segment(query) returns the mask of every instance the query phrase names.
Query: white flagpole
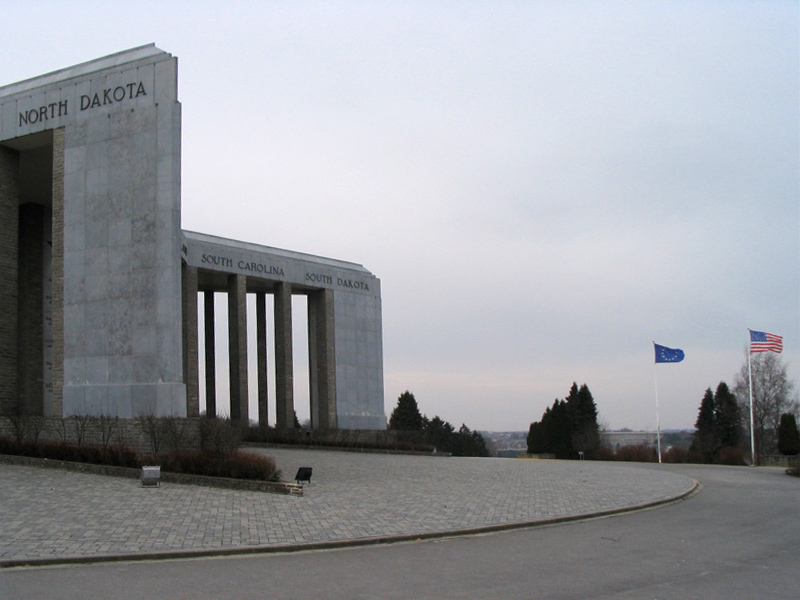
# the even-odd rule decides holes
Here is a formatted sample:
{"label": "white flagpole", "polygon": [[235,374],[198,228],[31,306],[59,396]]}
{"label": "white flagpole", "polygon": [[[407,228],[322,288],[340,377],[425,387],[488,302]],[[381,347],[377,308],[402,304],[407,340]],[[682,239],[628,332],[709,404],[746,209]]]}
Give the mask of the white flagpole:
{"label": "white flagpole", "polygon": [[[657,376],[656,364],[654,361],[654,379],[655,387],[656,409],[657,431],[657,437],[658,459],[659,464],[663,463],[662,462],[661,451],[661,435],[660,430],[659,407]],[[654,344],[655,347],[655,341]]]}
{"label": "white flagpole", "polygon": [[751,459],[751,467],[756,465],[755,445],[754,434],[754,423],[753,400],[753,388],[751,362],[751,347],[750,349],[751,339],[750,331],[748,328],[748,365],[749,387],[749,401],[750,423]]}

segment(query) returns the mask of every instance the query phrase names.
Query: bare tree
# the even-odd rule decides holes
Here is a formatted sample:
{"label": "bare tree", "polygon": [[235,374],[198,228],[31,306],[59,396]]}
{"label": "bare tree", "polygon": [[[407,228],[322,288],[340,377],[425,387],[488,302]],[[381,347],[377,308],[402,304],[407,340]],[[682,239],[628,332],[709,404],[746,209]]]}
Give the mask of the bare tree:
{"label": "bare tree", "polygon": [[[755,454],[754,461],[757,465],[759,456],[777,454],[777,435],[781,414],[786,413],[796,413],[798,409],[798,399],[792,394],[794,386],[787,373],[787,368],[779,355],[770,352],[751,356],[752,387],[753,427],[755,442]],[[743,421],[748,435],[750,435],[750,378],[746,359],[735,379],[734,392],[742,409]]]}
{"label": "bare tree", "polygon": [[101,436],[102,448],[107,449],[111,440],[119,426],[119,417],[103,414],[96,418],[100,430]]}
{"label": "bare tree", "polygon": [[34,443],[38,445],[39,439],[41,435],[47,427],[47,419],[43,416],[38,415],[34,415],[29,417],[30,423],[30,430],[32,438]]}
{"label": "bare tree", "polygon": [[140,429],[149,443],[151,454],[154,458],[158,455],[163,441],[163,427],[159,418],[151,413],[149,414],[143,414],[137,417],[137,422]]}
{"label": "bare tree", "polygon": [[59,437],[62,444],[67,443],[68,439],[67,422],[66,418],[60,417],[53,420],[53,428]]}
{"label": "bare tree", "polygon": [[168,449],[173,452],[177,452],[183,449],[185,445],[189,430],[189,420],[173,416],[162,417],[162,424],[163,432]]}
{"label": "bare tree", "polygon": [[26,439],[28,435],[29,425],[29,421],[27,417],[18,412],[15,412],[9,415],[9,419],[12,425],[14,434],[14,439],[18,444],[22,444]]}
{"label": "bare tree", "polygon": [[92,417],[88,415],[77,415],[77,414],[70,417],[74,425],[75,439],[77,446],[82,446],[85,441],[86,437],[87,428]]}

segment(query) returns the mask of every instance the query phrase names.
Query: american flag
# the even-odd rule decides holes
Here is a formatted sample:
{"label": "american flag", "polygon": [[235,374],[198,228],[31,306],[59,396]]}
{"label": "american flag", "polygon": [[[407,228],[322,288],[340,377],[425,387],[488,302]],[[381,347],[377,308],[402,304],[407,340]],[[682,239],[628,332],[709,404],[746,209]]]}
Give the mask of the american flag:
{"label": "american flag", "polygon": [[778,353],[782,353],[782,336],[775,335],[770,333],[750,330],[750,352],[753,353],[770,351]]}

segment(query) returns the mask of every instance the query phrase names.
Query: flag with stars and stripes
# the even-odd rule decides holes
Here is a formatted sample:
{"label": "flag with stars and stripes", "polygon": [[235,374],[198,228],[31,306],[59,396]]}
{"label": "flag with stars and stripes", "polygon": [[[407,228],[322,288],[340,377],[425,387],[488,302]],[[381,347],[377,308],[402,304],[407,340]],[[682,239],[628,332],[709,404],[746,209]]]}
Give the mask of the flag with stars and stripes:
{"label": "flag with stars and stripes", "polygon": [[782,336],[764,332],[750,330],[750,353],[765,352],[770,351],[778,353],[782,353]]}

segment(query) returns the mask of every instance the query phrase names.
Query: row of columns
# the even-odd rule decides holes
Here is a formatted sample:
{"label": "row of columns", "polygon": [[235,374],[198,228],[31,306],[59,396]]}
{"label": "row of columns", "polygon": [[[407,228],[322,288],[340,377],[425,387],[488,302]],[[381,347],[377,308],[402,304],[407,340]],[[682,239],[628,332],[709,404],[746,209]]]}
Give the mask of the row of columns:
{"label": "row of columns", "polygon": [[[336,428],[335,369],[333,306],[332,290],[320,289],[308,294],[309,330],[309,366],[312,427],[319,429]],[[232,273],[227,280],[228,307],[230,414],[232,420],[248,423],[249,418],[248,360],[247,355],[247,276]],[[275,423],[278,428],[294,428],[294,402],[292,316],[292,283],[276,281],[273,286],[275,385]],[[184,265],[184,370],[187,387],[187,415],[199,416],[199,358],[197,349],[198,329],[198,268]],[[257,390],[258,421],[265,426],[268,422],[267,292],[257,291],[255,295],[256,302]],[[215,290],[203,290],[203,309],[206,409],[206,415],[216,415],[217,409],[215,322]]]}

